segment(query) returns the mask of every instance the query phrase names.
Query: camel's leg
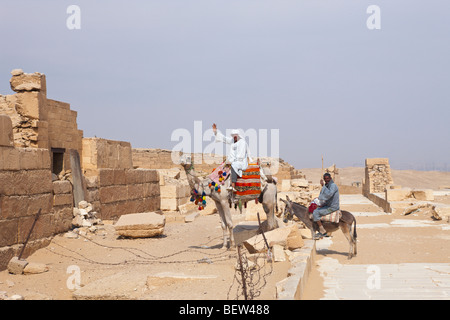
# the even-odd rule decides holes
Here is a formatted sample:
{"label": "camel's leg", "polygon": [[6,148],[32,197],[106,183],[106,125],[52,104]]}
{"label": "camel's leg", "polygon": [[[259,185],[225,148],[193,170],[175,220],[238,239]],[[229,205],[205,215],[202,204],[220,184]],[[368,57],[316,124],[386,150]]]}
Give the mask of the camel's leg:
{"label": "camel's leg", "polygon": [[234,241],[233,228],[233,224],[232,219],[231,212],[229,208],[226,204],[227,203],[223,202],[222,205],[224,213],[224,219],[225,217],[226,228],[228,229],[229,239],[229,248],[234,248],[235,243]]}
{"label": "camel's leg", "polygon": [[350,232],[351,227],[350,227],[345,223],[341,223],[340,226],[341,229],[347,239],[349,243],[350,249],[349,247],[348,259],[351,259],[353,255],[354,251],[354,242],[352,236]]}
{"label": "camel's leg", "polygon": [[216,207],[217,207],[220,218],[220,221],[223,233],[223,243],[222,248],[225,247],[227,247],[228,244],[227,227],[226,221],[224,213],[224,209],[220,203],[218,203],[220,202],[216,203]]}
{"label": "camel's leg", "polygon": [[[224,247],[230,247],[228,248],[234,247],[233,225],[230,208],[229,210],[227,201],[221,201],[216,204],[221,220],[221,224],[223,232],[223,245]],[[229,241],[229,246],[228,245],[228,239]]]}

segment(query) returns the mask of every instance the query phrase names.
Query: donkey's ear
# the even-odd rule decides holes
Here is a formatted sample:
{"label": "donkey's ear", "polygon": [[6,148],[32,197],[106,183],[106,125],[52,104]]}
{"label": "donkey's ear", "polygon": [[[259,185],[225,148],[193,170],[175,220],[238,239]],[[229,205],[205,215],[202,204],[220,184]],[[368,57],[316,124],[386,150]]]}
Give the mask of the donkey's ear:
{"label": "donkey's ear", "polygon": [[288,196],[287,194],[286,197],[287,201],[291,201]]}
{"label": "donkey's ear", "polygon": [[281,198],[279,199],[286,204],[286,200],[285,200]]}

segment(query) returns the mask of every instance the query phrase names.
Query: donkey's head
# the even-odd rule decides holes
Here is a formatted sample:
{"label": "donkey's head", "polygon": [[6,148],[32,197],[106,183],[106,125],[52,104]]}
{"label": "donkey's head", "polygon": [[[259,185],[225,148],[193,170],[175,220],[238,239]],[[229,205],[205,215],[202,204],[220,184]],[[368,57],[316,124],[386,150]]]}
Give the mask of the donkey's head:
{"label": "donkey's head", "polygon": [[293,212],[292,203],[290,200],[288,196],[286,196],[286,200],[280,198],[281,201],[285,203],[285,206],[283,214],[283,222],[286,223],[290,220],[294,219],[293,218],[294,213]]}

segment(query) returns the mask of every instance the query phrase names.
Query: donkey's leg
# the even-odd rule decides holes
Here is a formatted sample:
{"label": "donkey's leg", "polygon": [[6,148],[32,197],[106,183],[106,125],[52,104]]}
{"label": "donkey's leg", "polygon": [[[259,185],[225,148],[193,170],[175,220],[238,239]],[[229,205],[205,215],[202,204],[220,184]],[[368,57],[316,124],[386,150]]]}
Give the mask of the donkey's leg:
{"label": "donkey's leg", "polygon": [[353,243],[353,239],[350,233],[350,226],[345,223],[340,223],[340,227],[342,231],[347,239],[349,243],[350,249],[349,247],[348,259],[351,259],[353,255],[354,249]]}
{"label": "donkey's leg", "polygon": [[353,228],[356,228],[356,223],[353,227],[351,224],[350,229],[350,235],[352,240],[353,246],[353,256],[356,256],[357,254],[357,240],[354,236],[353,232]]}

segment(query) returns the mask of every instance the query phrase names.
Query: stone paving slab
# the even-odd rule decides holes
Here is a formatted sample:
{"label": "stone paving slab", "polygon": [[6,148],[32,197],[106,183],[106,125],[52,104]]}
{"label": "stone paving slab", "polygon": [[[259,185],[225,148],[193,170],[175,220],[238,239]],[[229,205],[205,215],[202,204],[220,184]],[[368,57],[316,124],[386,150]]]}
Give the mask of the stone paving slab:
{"label": "stone paving slab", "polygon": [[404,300],[422,300],[427,299],[450,300],[450,264],[444,263],[412,263],[390,264],[358,265],[342,265],[336,259],[325,257],[317,262],[321,275],[324,279],[324,300],[333,299],[375,300],[376,299],[395,300],[399,299]]}

